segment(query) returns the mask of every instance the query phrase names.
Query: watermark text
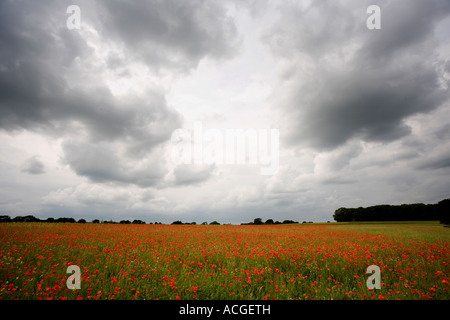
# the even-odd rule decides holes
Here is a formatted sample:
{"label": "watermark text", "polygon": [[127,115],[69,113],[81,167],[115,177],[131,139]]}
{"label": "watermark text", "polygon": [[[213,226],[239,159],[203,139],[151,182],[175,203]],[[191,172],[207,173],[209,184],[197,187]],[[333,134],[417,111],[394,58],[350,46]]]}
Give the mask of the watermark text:
{"label": "watermark text", "polygon": [[239,164],[260,165],[260,175],[273,175],[278,171],[279,161],[279,129],[229,129],[225,130],[213,129],[204,130],[202,122],[195,122],[193,130],[181,128],[174,131],[171,138],[172,145],[172,151],[171,155],[172,161],[175,165],[186,164],[204,164],[208,165],[213,164],[221,165],[226,164]]}

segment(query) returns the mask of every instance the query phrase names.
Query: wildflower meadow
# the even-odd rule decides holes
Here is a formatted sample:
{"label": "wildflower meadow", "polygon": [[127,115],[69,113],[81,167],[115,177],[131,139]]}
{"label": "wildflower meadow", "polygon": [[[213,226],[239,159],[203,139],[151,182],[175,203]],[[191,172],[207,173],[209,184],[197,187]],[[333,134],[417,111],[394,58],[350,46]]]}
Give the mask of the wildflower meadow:
{"label": "wildflower meadow", "polygon": [[[449,258],[450,250],[450,229],[436,223],[370,224],[348,224],[236,225],[87,224],[53,223],[2,223],[0,227],[0,299],[7,300],[178,300],[251,300],[290,299],[312,300],[395,300],[448,300],[450,276]],[[380,267],[381,289],[369,289],[366,282],[369,276],[365,271],[370,264]],[[68,287],[67,282],[72,273],[66,273],[72,264],[80,269],[79,289]]]}

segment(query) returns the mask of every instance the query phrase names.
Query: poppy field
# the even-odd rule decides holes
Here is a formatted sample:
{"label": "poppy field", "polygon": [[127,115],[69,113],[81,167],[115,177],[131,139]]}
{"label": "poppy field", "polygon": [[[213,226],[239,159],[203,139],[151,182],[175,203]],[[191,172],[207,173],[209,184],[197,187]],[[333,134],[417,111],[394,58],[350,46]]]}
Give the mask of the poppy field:
{"label": "poppy field", "polygon": [[[450,229],[437,225],[416,224],[382,225],[311,224],[283,225],[169,225],[38,223],[2,223],[0,227],[0,299],[67,300],[144,300],[231,300],[302,299],[364,300],[423,299],[446,300],[450,299],[449,282]],[[379,266],[381,273],[381,289],[368,289],[366,269],[370,265]],[[80,289],[68,288],[67,281],[71,274],[66,271],[70,265],[80,266]]]}

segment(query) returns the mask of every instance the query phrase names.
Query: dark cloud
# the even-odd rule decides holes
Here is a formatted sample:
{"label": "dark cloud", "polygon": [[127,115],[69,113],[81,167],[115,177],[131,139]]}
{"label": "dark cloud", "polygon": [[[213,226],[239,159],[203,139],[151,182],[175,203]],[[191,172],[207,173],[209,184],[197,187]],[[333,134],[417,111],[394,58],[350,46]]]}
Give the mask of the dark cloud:
{"label": "dark cloud", "polygon": [[34,175],[39,175],[45,173],[45,167],[43,163],[39,160],[38,160],[37,156],[34,156],[28,159],[22,164],[21,171],[24,172]]}
{"label": "dark cloud", "polygon": [[435,48],[436,42],[432,35],[436,26],[439,22],[450,14],[450,2],[443,0],[428,1],[424,0],[415,1],[414,4],[406,0],[399,1],[379,2],[382,14],[382,32],[372,32],[368,30],[364,34],[369,38],[362,48],[360,54],[362,59],[368,63],[383,64],[390,60],[400,61],[407,56],[410,57],[416,55],[423,58],[431,58],[426,55],[433,52]]}
{"label": "dark cloud", "polygon": [[436,169],[449,168],[450,166],[450,157],[448,156],[443,156],[443,157],[435,159],[433,159],[419,168],[422,169]]}
{"label": "dark cloud", "polygon": [[105,183],[134,184],[143,187],[156,187],[161,185],[167,170],[162,161],[156,156],[148,156],[147,158],[135,160],[128,157],[120,153],[120,145],[108,143],[90,143],[70,140],[63,143],[64,158],[61,160],[73,169],[78,175],[86,177],[92,182]]}
{"label": "dark cloud", "polygon": [[203,1],[199,0],[181,1],[174,0],[160,1],[151,0],[147,1],[124,1],[113,0],[98,2],[100,15],[98,15],[102,37],[123,43],[127,47],[130,54],[144,61],[153,69],[168,68],[172,70],[187,71],[196,67],[200,60],[205,57],[211,57],[217,59],[226,58],[232,56],[238,44],[237,31],[232,18],[228,16],[220,1]]}
{"label": "dark cloud", "polygon": [[186,185],[198,185],[210,179],[215,169],[214,165],[203,166],[191,165],[185,165],[183,164],[178,166],[174,169],[175,185],[181,186]]}
{"label": "dark cloud", "polygon": [[305,84],[298,88],[299,92],[293,99],[288,107],[287,114],[293,120],[290,138],[291,143],[301,142],[305,140],[312,146],[321,149],[331,149],[343,144],[353,137],[359,137],[367,141],[377,141],[386,142],[398,139],[410,133],[410,128],[402,121],[407,117],[416,113],[432,111],[445,101],[446,93],[437,86],[437,75],[431,70],[417,67],[412,75],[408,70],[362,70],[348,70],[334,74],[328,73],[324,70],[316,70],[322,73],[318,82]]}
{"label": "dark cloud", "polygon": [[348,166],[351,160],[358,157],[363,152],[363,148],[360,143],[354,143],[353,145],[351,144],[347,145],[342,148],[336,150],[329,153],[323,153],[317,156],[315,160],[316,166],[323,170],[324,169],[330,172],[339,172]]}
{"label": "dark cloud", "polygon": [[[65,23],[38,23],[33,19],[29,19],[28,16],[39,15],[43,21],[52,16],[48,11],[39,10],[33,11],[33,3],[3,2],[0,20],[0,42],[3,46],[0,55],[0,128],[8,130],[20,129],[56,131],[60,128],[66,129],[75,121],[81,122],[93,137],[114,139],[118,137],[130,136],[138,140],[145,140],[148,145],[157,144],[170,137],[170,132],[180,125],[180,116],[167,107],[164,96],[149,89],[145,97],[128,97],[120,101],[113,96],[103,83],[92,83],[85,88],[70,85],[71,71],[80,71],[75,69],[67,69],[77,58],[89,66],[90,54],[93,50],[77,32],[71,32],[65,27]],[[161,124],[167,124],[166,129],[162,128]],[[65,22],[65,16],[59,17]],[[42,5],[37,8],[47,7]],[[143,143],[137,143],[138,147]]]}
{"label": "dark cloud", "polygon": [[446,141],[450,140],[450,124],[447,124],[442,127],[437,129],[434,134],[436,135],[434,136],[440,140],[442,140]]}
{"label": "dark cloud", "polygon": [[[448,92],[450,65],[448,57],[449,0],[328,0],[318,1],[210,0],[150,0],[144,1],[92,0],[0,0],[0,133],[4,136],[0,161],[2,180],[0,209],[7,212],[41,211],[43,215],[88,217],[121,220],[127,213],[147,221],[214,221],[239,223],[257,218],[327,221],[335,209],[342,206],[365,206],[379,203],[436,202],[443,198],[450,185],[446,174],[450,166],[449,157]],[[271,177],[262,177],[247,169],[225,170],[221,167],[186,165],[174,167],[168,163],[168,142],[174,130],[183,126],[183,118],[171,105],[186,113],[186,120],[210,119],[213,113],[236,124],[275,120],[267,106],[273,105],[280,116],[278,126],[282,135],[279,172]],[[381,6],[382,30],[366,29],[367,7],[374,4]],[[81,30],[68,30],[66,8],[73,3],[81,8]],[[268,101],[254,115],[246,112],[266,97]],[[45,164],[36,156],[23,161],[22,154],[45,156]],[[229,64],[209,63],[231,58],[238,58]],[[206,92],[201,92],[205,79],[211,79]],[[240,48],[241,35],[244,31],[245,46]],[[215,96],[221,99],[217,105],[210,103]],[[195,68],[206,60],[197,74]],[[265,50],[271,49],[273,61]],[[264,31],[260,40],[254,37]]]}
{"label": "dark cloud", "polygon": [[450,151],[448,146],[444,146],[444,148],[440,148],[439,151],[423,156],[419,161],[416,167],[421,170],[433,170],[450,168]]}
{"label": "dark cloud", "polygon": [[267,29],[266,33],[262,37],[264,41],[270,45],[271,50],[279,56],[290,58],[294,58],[298,53],[310,55],[317,58],[325,55],[336,48],[355,41],[355,37],[360,38],[361,23],[365,27],[365,11],[368,5],[365,6],[364,1],[315,1],[310,5],[302,6],[300,2],[282,3],[278,6],[279,16],[279,20]]}
{"label": "dark cloud", "polygon": [[[435,66],[442,62],[435,52],[433,30],[437,23],[450,14],[450,5],[444,1],[419,1],[413,2],[380,2],[382,22],[382,30],[367,30],[365,22],[366,16],[364,5],[349,7],[346,2],[312,4],[305,11],[294,10],[267,33],[265,38],[276,53],[291,60],[290,76],[284,79],[280,89],[282,120],[286,128],[285,140],[292,145],[307,145],[320,150],[334,149],[354,137],[367,141],[389,142],[410,134],[411,130],[403,121],[409,116],[420,113],[427,113],[441,106],[449,97],[447,90],[441,86],[442,75]],[[296,23],[296,28],[284,28],[285,20],[288,25]],[[282,30],[280,40],[277,30]]]}
{"label": "dark cloud", "polygon": [[321,183],[327,185],[343,185],[350,184],[350,185],[354,184],[359,181],[354,179],[350,179],[343,177],[333,177],[331,178],[327,178],[322,180]]}
{"label": "dark cloud", "polygon": [[[168,140],[175,129],[181,127],[182,117],[167,105],[164,93],[153,88],[151,83],[142,94],[129,93],[123,97],[114,96],[105,82],[104,72],[111,70],[119,71],[124,78],[130,75],[127,65],[138,60],[155,70],[187,71],[193,68],[205,57],[220,59],[232,55],[237,37],[235,26],[218,1],[75,1],[81,8],[82,28],[95,28],[104,46],[122,47],[121,55],[113,52],[103,62],[98,55],[98,48],[83,33],[66,28],[67,7],[73,3],[69,1],[0,1],[0,129],[8,131],[27,130],[69,139],[73,136],[84,137],[83,143],[76,145],[69,141],[64,148],[66,161],[76,173],[97,182],[112,181],[135,183],[142,186],[154,185],[161,176],[157,169],[155,177],[136,174],[126,174],[121,161],[128,157],[143,158],[158,146]],[[126,149],[126,157],[119,155],[115,149],[104,147],[116,143]],[[83,158],[83,153],[89,157]]]}

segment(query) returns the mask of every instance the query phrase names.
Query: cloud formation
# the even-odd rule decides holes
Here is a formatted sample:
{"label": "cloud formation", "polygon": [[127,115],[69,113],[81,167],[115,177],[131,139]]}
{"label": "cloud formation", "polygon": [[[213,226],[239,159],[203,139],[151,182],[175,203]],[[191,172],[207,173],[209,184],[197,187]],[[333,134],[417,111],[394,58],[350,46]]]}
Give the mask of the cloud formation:
{"label": "cloud formation", "polygon": [[412,129],[403,121],[412,115],[432,112],[448,100],[448,80],[440,67],[446,64],[445,58],[438,55],[435,49],[434,29],[438,22],[450,14],[450,6],[447,1],[417,1],[413,3],[402,1],[380,2],[382,13],[382,30],[370,30],[366,28],[364,11],[368,4],[364,2],[333,1],[329,2],[312,3],[303,8],[284,9],[282,14],[265,36],[274,53],[289,61],[285,78],[280,87],[282,121],[289,128],[284,138],[292,145],[304,145],[320,150],[330,150],[344,144],[354,137],[370,142],[390,142],[409,135]]}
{"label": "cloud formation", "polygon": [[219,59],[231,57],[238,44],[237,37],[237,30],[231,17],[227,15],[223,6],[220,1],[201,1],[197,0],[185,1],[170,0],[166,1],[152,1],[139,2],[114,0],[97,3],[100,7],[99,21],[102,36],[115,42],[123,43],[130,54],[143,61],[156,70],[167,68],[182,71],[188,71],[196,67],[202,58],[208,57]]}
{"label": "cloud formation", "polygon": [[[435,202],[448,197],[450,161],[449,87],[450,81],[450,3],[445,0],[352,0],[298,1],[108,0],[0,1],[0,176],[0,211],[6,214],[29,214],[122,220],[130,216],[147,221],[214,221],[238,223],[255,219],[329,221],[335,209],[344,206],[368,206],[382,203]],[[178,164],[171,160],[172,134],[177,128],[189,128],[198,121],[213,130],[279,130],[280,142],[277,151],[279,170],[273,176],[260,176],[260,165],[214,163],[210,165]],[[378,5],[381,10],[381,30],[369,30],[366,26],[368,5]],[[69,5],[80,6],[81,28],[69,30],[66,23]]]}
{"label": "cloud formation", "polygon": [[[237,44],[236,31],[233,22],[219,2],[187,1],[149,1],[145,2],[115,1],[80,2],[83,28],[79,31],[67,29],[65,21],[67,17],[65,2],[50,1],[37,4],[32,1],[13,2],[5,1],[0,4],[0,42],[2,46],[0,53],[0,128],[8,132],[28,130],[55,137],[68,137],[63,149],[65,162],[78,174],[96,182],[116,181],[122,183],[132,183],[142,186],[153,186],[160,182],[168,169],[153,165],[158,159],[147,159],[155,148],[168,141],[173,131],[182,125],[182,116],[167,104],[164,90],[149,83],[137,93],[131,90],[120,96],[115,95],[107,81],[132,77],[132,64],[139,64],[140,68],[178,72],[187,72],[197,66],[201,59],[208,57],[220,59],[230,56]],[[148,162],[151,167],[140,165],[135,169],[136,161]],[[72,141],[75,134],[78,138],[77,142]]]}
{"label": "cloud formation", "polygon": [[38,156],[33,156],[25,161],[22,165],[21,171],[24,172],[34,175],[39,175],[45,173],[45,167],[43,163],[36,157]]}

